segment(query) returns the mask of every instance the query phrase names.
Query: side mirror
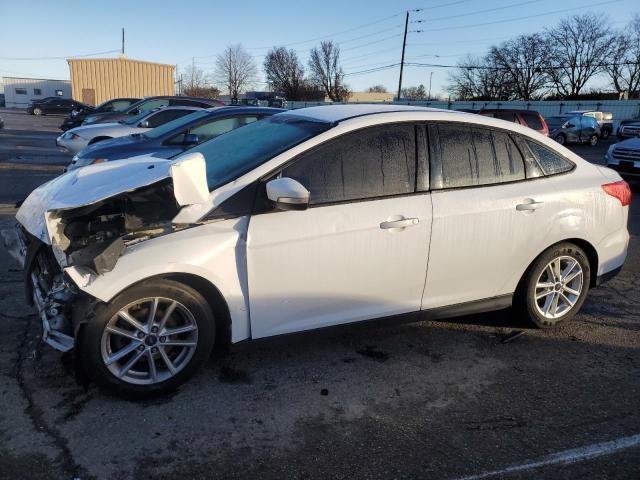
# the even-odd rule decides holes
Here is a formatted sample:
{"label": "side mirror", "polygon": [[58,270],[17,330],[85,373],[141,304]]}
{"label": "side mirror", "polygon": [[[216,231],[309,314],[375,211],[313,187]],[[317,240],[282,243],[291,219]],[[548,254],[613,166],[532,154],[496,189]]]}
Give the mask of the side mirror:
{"label": "side mirror", "polygon": [[268,199],[274,202],[275,206],[282,210],[303,210],[307,209],[309,204],[310,192],[304,186],[294,179],[284,177],[271,180],[266,185],[266,191]]}
{"label": "side mirror", "polygon": [[199,143],[199,138],[197,135],[193,134],[186,134],[183,141],[183,145],[187,146],[191,146],[196,145]]}
{"label": "side mirror", "polygon": [[200,204],[206,202],[209,196],[209,191],[206,172],[206,163],[203,155],[199,152],[195,152],[186,154],[175,161],[170,168],[170,172],[173,182],[174,195],[178,204],[182,206]]}
{"label": "side mirror", "polygon": [[138,126],[141,128],[151,128],[149,124],[148,120],[143,120],[145,121],[140,122]]}
{"label": "side mirror", "polygon": [[568,122],[563,125],[563,128],[571,128],[575,127],[575,125],[571,123]]}

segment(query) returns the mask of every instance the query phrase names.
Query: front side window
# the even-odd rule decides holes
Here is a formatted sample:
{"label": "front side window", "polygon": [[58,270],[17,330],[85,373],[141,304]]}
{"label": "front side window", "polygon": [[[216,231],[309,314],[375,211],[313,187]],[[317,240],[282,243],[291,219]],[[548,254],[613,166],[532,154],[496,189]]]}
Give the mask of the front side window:
{"label": "front side window", "polygon": [[573,169],[573,164],[550,149],[527,139],[527,144],[537,159],[545,175],[550,175],[567,172]]}
{"label": "front side window", "polygon": [[282,176],[296,179],[310,191],[310,204],[314,205],[412,193],[415,191],[415,126],[406,124],[378,126],[347,134],[298,157],[293,164],[283,169]]}
{"label": "front side window", "polygon": [[152,111],[156,109],[165,107],[169,105],[169,99],[153,99],[155,100],[150,100],[140,105],[137,109],[139,113],[147,113]]}
{"label": "front side window", "polygon": [[461,125],[435,125],[430,127],[431,150],[434,158],[438,158],[442,167],[442,188],[449,188],[488,185],[493,184],[521,180],[525,178],[524,160],[518,148],[508,134],[500,131]]}

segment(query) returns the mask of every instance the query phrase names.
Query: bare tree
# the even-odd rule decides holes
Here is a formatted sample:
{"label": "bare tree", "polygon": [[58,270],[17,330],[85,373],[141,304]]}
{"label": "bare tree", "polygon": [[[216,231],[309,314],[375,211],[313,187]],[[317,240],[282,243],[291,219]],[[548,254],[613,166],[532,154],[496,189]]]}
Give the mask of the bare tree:
{"label": "bare tree", "polygon": [[366,92],[373,93],[387,93],[387,88],[382,85],[378,84],[368,88],[366,91]]}
{"label": "bare tree", "polygon": [[508,100],[512,95],[513,90],[507,74],[503,69],[492,63],[493,59],[489,56],[480,58],[469,55],[462,60],[458,62],[456,70],[449,73],[449,83],[448,90],[454,97],[463,100]]}
{"label": "bare tree", "polygon": [[500,45],[491,48],[489,54],[489,63],[501,69],[506,75],[514,97],[518,99],[529,100],[540,98],[549,82],[547,71],[550,63],[550,57],[548,45],[543,36],[539,34],[532,34],[519,36]]}
{"label": "bare tree", "polygon": [[317,85],[321,86],[327,96],[333,101],[346,101],[350,95],[349,88],[345,85],[343,80],[344,74],[339,64],[339,59],[340,51],[338,46],[331,41],[322,41],[319,47],[314,47],[310,53],[309,66],[311,73],[311,78]]}
{"label": "bare tree", "polygon": [[628,92],[630,97],[637,97],[640,93],[640,14],[635,14],[631,21],[624,30],[617,35],[613,41],[613,52],[608,63],[605,68],[612,81],[615,90],[619,93]]}
{"label": "bare tree", "polygon": [[588,13],[580,15],[574,15],[563,20],[554,28],[547,31],[550,51],[553,59],[553,65],[549,67],[548,72],[552,83],[558,94],[565,96],[578,95],[589,80],[604,70],[604,64],[607,60],[611,52],[612,37],[610,33],[610,28],[606,17],[592,13]]}
{"label": "bare tree", "polygon": [[215,77],[217,82],[225,87],[231,97],[236,99],[240,93],[250,87],[255,81],[257,74],[257,69],[253,59],[240,44],[228,46],[223,52],[217,56],[215,64]]}
{"label": "bare tree", "polygon": [[281,47],[273,47],[267,54],[264,60],[263,66],[267,81],[271,84],[274,91],[283,93],[285,97],[290,100],[301,100],[306,88],[304,76],[304,68],[297,56],[294,50]]}
{"label": "bare tree", "polygon": [[411,87],[403,88],[401,92],[402,99],[415,100],[422,100],[427,99],[428,96],[424,85],[420,84],[419,86],[415,87]]}
{"label": "bare tree", "polygon": [[188,68],[183,81],[181,93],[185,95],[209,98],[217,98],[220,93],[219,89],[212,85],[210,77],[205,74],[203,70],[193,64]]}

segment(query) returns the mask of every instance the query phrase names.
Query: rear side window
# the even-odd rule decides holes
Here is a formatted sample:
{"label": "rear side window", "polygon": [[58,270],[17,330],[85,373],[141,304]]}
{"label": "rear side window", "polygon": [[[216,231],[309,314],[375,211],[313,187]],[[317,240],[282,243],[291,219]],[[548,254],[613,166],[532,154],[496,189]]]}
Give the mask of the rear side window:
{"label": "rear side window", "polygon": [[494,113],[495,118],[511,122],[518,123],[518,122],[514,113],[512,112],[501,112],[499,111]]}
{"label": "rear side window", "polygon": [[282,171],[282,176],[292,178],[302,183],[311,192],[310,201],[312,205],[365,199],[385,196],[406,194],[415,192],[415,171],[416,167],[415,146],[415,126],[406,124],[373,127],[347,134],[298,157],[293,163]]}
{"label": "rear side window", "polygon": [[528,127],[537,130],[541,130],[544,128],[541,121],[539,116],[537,113],[529,112],[524,112],[521,114]]}
{"label": "rear side window", "polygon": [[545,175],[550,175],[567,172],[573,169],[573,164],[548,148],[527,139],[527,144],[537,159]]}
{"label": "rear side window", "polygon": [[506,133],[483,128],[474,128],[463,125],[435,125],[430,128],[432,155],[440,160],[442,171],[442,188],[449,188],[488,185],[505,182],[521,180],[525,178],[524,162],[521,154],[514,142]]}

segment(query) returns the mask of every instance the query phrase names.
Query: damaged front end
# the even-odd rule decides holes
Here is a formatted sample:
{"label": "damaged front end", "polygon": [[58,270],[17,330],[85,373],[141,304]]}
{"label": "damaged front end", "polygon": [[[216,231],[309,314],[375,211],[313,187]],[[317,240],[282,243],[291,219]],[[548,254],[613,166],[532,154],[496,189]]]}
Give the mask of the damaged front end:
{"label": "damaged front end", "polygon": [[[67,174],[34,191],[24,203],[17,215],[18,223],[15,229],[2,231],[7,250],[24,268],[27,301],[38,309],[42,324],[42,341],[65,353],[74,347],[78,326],[87,319],[87,312],[78,312],[79,304],[86,310],[95,300],[80,302],[80,297],[87,298],[64,270],[70,268],[80,268],[92,278],[111,271],[129,246],[159,236],[187,228],[194,224],[173,223],[182,206],[206,199],[208,192],[204,175],[204,158],[198,158],[186,158],[187,165],[150,162],[142,163],[147,177],[141,180],[142,186],[132,187],[131,177],[119,185],[111,183],[106,187],[100,183],[94,189],[95,195],[85,191],[85,200],[70,201],[70,188],[90,187],[97,179],[106,182],[116,182],[113,168],[101,179],[98,170],[89,172],[92,182],[83,179],[81,168],[75,173]],[[130,173],[131,168],[124,168],[119,173]],[[152,175],[146,172],[158,168]]]}

